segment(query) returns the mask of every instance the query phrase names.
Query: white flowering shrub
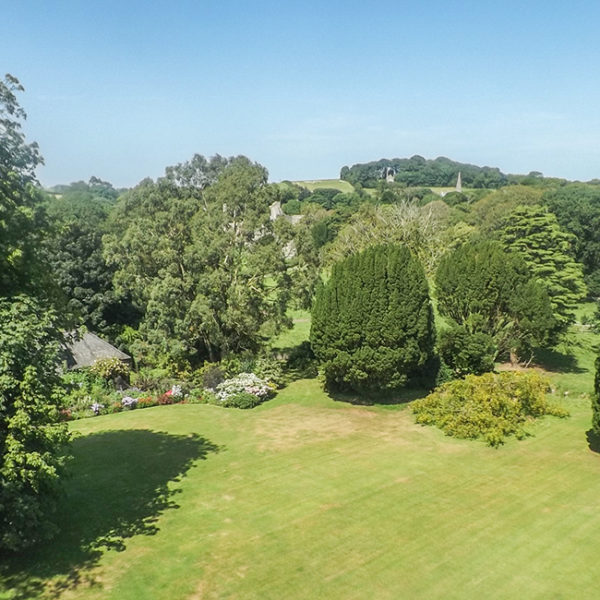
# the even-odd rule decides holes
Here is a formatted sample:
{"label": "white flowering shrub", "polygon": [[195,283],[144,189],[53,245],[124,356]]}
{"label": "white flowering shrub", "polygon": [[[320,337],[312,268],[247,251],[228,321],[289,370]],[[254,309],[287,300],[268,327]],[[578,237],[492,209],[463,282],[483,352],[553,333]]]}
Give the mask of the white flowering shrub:
{"label": "white flowering shrub", "polygon": [[94,415],[98,416],[99,415],[101,410],[105,408],[105,405],[100,403],[93,403],[90,407],[94,414]]}
{"label": "white flowering shrub", "polygon": [[123,408],[128,409],[132,409],[136,408],[138,401],[138,399],[130,396],[126,396],[122,398],[121,403]]}
{"label": "white flowering shrub", "polygon": [[231,407],[250,408],[267,399],[273,393],[273,386],[253,373],[241,373],[235,377],[226,380],[219,384],[216,389],[216,398],[221,405]]}

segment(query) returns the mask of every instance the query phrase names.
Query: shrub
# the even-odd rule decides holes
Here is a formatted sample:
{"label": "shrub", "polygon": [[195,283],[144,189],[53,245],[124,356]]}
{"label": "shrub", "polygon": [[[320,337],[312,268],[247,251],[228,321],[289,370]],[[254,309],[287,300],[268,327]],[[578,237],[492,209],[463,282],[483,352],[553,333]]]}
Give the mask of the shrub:
{"label": "shrub", "polygon": [[138,399],[137,406],[139,408],[146,408],[156,406],[158,405],[158,400],[150,396],[146,396],[148,397],[143,397]]}
{"label": "shrub", "polygon": [[425,398],[413,402],[412,407],[417,423],[437,426],[448,435],[463,438],[484,438],[489,445],[496,446],[502,444],[507,436],[514,434],[520,439],[528,435],[524,428],[525,424],[535,418],[548,414],[560,417],[566,417],[569,413],[559,406],[548,403],[544,394],[549,388],[548,381],[537,373],[503,372],[501,373],[488,373],[479,376],[471,375],[462,380],[456,380],[443,385]]}
{"label": "shrub", "polygon": [[240,392],[227,397],[223,402],[222,405],[226,407],[231,407],[243,409],[249,409],[261,403],[262,399],[258,397],[253,394],[246,392]]}
{"label": "shrub", "polygon": [[[219,402],[223,406],[233,406],[230,403],[235,396],[242,394],[247,394],[252,395],[255,399],[253,406],[267,399],[273,392],[273,387],[253,373],[240,373],[238,376],[227,380],[221,383],[217,388],[216,396]],[[248,404],[248,400],[241,398],[240,402],[244,404]],[[244,406],[244,408],[251,408],[251,406]]]}
{"label": "shrub", "polygon": [[124,379],[128,379],[130,371],[129,366],[116,358],[105,358],[96,360],[89,370],[92,374],[105,380],[113,380],[121,376]]}
{"label": "shrub", "polygon": [[156,392],[165,389],[171,385],[171,380],[172,378],[168,370],[159,368],[143,368],[136,373],[132,373],[131,379],[132,384],[145,391],[152,391]]}
{"label": "shrub", "polygon": [[203,388],[210,389],[216,389],[217,386],[225,380],[225,374],[219,363],[210,363],[206,362],[202,368],[198,369],[195,373],[195,379],[201,384]]}
{"label": "shrub", "polygon": [[333,265],[331,279],[318,291],[313,311],[310,337],[312,348],[322,367],[326,385],[330,387],[360,391],[367,390],[392,389],[406,384],[409,379],[422,375],[428,362],[433,355],[434,325],[427,281],[422,266],[406,247],[383,245],[369,248]]}
{"label": "shrub", "polygon": [[273,384],[277,387],[282,387],[284,380],[284,376],[282,364],[282,361],[272,356],[262,356],[257,359],[254,365],[254,371],[258,377],[269,383]]}
{"label": "shrub", "polygon": [[464,327],[459,325],[443,330],[439,333],[438,345],[439,353],[444,363],[459,377],[469,374],[480,374],[494,370],[494,357],[497,351],[492,337],[484,333],[471,333]]}

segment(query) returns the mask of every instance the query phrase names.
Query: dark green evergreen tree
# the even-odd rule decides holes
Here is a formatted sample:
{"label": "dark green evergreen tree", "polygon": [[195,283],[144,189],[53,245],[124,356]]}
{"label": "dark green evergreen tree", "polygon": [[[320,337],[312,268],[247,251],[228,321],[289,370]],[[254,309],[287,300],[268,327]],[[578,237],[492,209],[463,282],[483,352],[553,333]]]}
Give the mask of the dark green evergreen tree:
{"label": "dark green evergreen tree", "polygon": [[[551,344],[557,326],[547,293],[532,277],[522,257],[518,254],[505,251],[500,243],[495,241],[483,241],[464,245],[442,258],[436,274],[436,286],[439,312],[455,324],[462,326],[470,334],[485,334],[493,340],[495,347],[494,358],[502,354],[510,353],[513,359],[524,356],[531,351],[532,346]],[[480,372],[479,368],[472,368],[470,372]]]}
{"label": "dark green evergreen tree", "polygon": [[587,295],[581,265],[574,259],[572,247],[576,237],[561,229],[555,215],[549,212],[545,207],[535,206],[519,206],[507,217],[502,233],[502,241],[506,248],[522,255],[533,277],[548,293],[555,318],[562,332],[575,320],[575,307]]}
{"label": "dark green evergreen tree", "polygon": [[410,378],[420,375],[433,354],[434,338],[434,325],[427,281],[422,266],[407,248],[398,246],[375,246],[335,264],[329,281],[318,291],[312,316],[311,343],[313,351],[322,364],[327,386],[338,389],[369,390],[393,389],[406,384]]}

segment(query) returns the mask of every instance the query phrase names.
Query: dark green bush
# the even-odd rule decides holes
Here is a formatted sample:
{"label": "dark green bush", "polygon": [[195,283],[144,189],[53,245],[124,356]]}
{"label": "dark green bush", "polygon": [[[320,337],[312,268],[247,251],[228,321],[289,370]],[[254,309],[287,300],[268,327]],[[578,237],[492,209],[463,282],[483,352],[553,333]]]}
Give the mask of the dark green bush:
{"label": "dark green bush", "polygon": [[453,381],[443,385],[425,398],[414,401],[412,407],[417,423],[437,426],[448,435],[463,438],[484,438],[489,445],[497,446],[503,443],[506,437],[513,434],[520,439],[528,435],[524,426],[535,418],[548,414],[560,417],[568,416],[568,412],[560,407],[549,403],[546,399],[545,394],[549,387],[548,380],[536,373],[508,372],[482,374],[481,376],[469,375],[464,379]]}
{"label": "dark green bush", "polygon": [[369,248],[333,265],[331,279],[318,292],[313,310],[310,339],[313,350],[321,364],[327,387],[354,391],[392,389],[405,385],[411,378],[420,376],[433,354],[434,326],[427,281],[422,266],[406,247],[384,245]]}
{"label": "dark green bush", "polygon": [[254,395],[250,393],[244,392],[240,392],[236,394],[231,396],[222,402],[221,406],[232,408],[249,409],[254,407],[263,402],[263,400]]}
{"label": "dark green bush", "polygon": [[457,376],[461,377],[470,374],[480,374],[494,370],[494,357],[497,351],[492,337],[484,333],[471,333],[464,327],[459,325],[440,331],[438,339],[438,350],[443,361]]}

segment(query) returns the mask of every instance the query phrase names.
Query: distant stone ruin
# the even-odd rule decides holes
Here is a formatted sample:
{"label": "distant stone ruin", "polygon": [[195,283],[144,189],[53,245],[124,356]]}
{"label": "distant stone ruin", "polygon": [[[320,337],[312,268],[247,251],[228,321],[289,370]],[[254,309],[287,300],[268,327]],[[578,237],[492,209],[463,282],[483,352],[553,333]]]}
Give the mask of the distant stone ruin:
{"label": "distant stone ruin", "polygon": [[392,183],[394,182],[394,178],[396,174],[396,169],[393,167],[384,167],[381,174],[383,179],[385,179],[387,183]]}

